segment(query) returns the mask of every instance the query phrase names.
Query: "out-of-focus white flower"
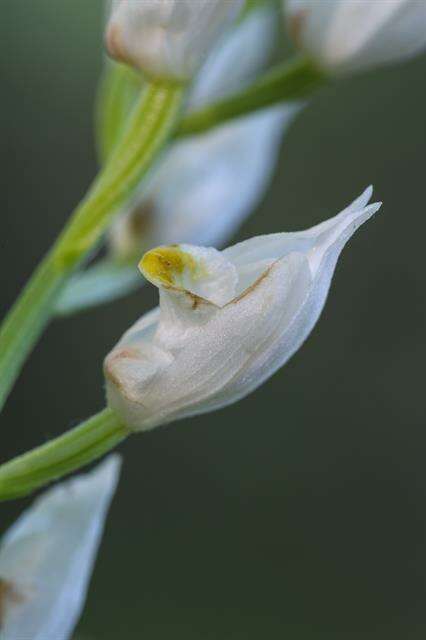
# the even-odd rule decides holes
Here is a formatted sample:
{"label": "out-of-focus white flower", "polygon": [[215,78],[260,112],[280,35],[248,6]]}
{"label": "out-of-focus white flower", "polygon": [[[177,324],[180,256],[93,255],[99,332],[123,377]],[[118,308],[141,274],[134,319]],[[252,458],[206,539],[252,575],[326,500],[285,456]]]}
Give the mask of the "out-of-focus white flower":
{"label": "out-of-focus white flower", "polygon": [[130,64],[151,78],[184,81],[192,78],[207,56],[210,50],[231,20],[235,18],[243,4],[242,0],[114,0],[106,34],[107,48],[111,56],[120,61]]}
{"label": "out-of-focus white flower", "polygon": [[367,205],[372,193],[371,188],[340,214],[306,231],[291,233],[280,233],[253,238],[220,252],[186,245],[163,247],[148,252],[140,263],[143,275],[160,288],[160,307],[146,315],[129,330],[106,358],[105,365],[108,403],[133,430],[144,430],[185,417],[218,409],[236,401],[253,391],[285,363],[304,341],[317,321],[325,302],[338,256],[345,244],[357,228],[379,208],[380,204]]}
{"label": "out-of-focus white flower", "polygon": [[113,454],[92,472],[63,483],[49,490],[30,507],[7,532],[0,543],[0,633],[2,640],[68,640],[81,614],[96,554],[101,538],[108,508],[116,488],[120,467],[120,457]]}
{"label": "out-of-focus white flower", "polygon": [[236,92],[253,79],[270,61],[280,35],[279,23],[277,11],[271,4],[266,3],[253,9],[232,27],[212,50],[209,56],[197,75],[191,88],[187,105],[191,109],[199,109],[214,100],[218,100]]}
{"label": "out-of-focus white flower", "polygon": [[119,216],[111,229],[109,240],[111,250],[116,257],[123,258],[142,253],[148,249],[161,243],[168,244],[183,242],[197,244],[221,246],[233,235],[246,217],[254,210],[270,182],[275,168],[283,133],[295,114],[298,107],[285,106],[266,110],[221,127],[209,133],[191,138],[174,145],[166,155],[144,191],[143,201],[126,214]]}
{"label": "out-of-focus white flower", "polygon": [[422,0],[284,0],[284,6],[290,33],[297,44],[310,55],[319,66],[330,73],[347,73],[407,58],[424,50],[426,46],[426,2]]}

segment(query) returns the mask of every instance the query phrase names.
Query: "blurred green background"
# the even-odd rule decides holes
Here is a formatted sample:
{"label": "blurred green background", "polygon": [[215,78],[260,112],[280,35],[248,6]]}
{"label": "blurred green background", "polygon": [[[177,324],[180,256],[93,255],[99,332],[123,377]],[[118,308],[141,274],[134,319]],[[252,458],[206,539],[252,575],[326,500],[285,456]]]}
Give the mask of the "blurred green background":
{"label": "blurred green background", "polygon": [[[120,447],[126,461],[79,630],[87,638],[209,639],[310,638],[424,638],[426,633],[426,485],[425,448],[426,272],[425,253],[426,58],[344,81],[319,93],[294,124],[284,142],[279,169],[263,205],[241,230],[239,237],[309,226],[339,211],[372,182],[376,198],[384,201],[383,213],[358,233],[343,253],[323,317],[304,347],[270,382],[238,405],[133,438]],[[1,311],[5,312],[42,254],[50,244],[96,172],[92,120],[95,87],[102,65],[102,0],[40,0],[3,2],[0,29],[2,214],[0,219]],[[36,349],[1,417],[2,461],[65,430],[103,406],[101,362],[107,351],[137,317],[156,303],[156,291],[148,286],[130,298],[73,319],[55,322]],[[6,528],[29,501],[21,501],[1,506],[1,528]]]}

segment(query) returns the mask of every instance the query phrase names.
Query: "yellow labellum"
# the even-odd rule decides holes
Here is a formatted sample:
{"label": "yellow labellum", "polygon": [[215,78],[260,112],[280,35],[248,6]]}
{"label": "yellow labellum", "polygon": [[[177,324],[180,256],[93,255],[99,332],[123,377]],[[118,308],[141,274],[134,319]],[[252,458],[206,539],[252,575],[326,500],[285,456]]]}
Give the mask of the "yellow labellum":
{"label": "yellow labellum", "polygon": [[160,283],[166,286],[172,286],[176,285],[176,276],[181,276],[185,270],[189,271],[192,277],[196,278],[201,276],[199,263],[188,253],[184,251],[177,245],[170,245],[172,246],[159,247],[149,251],[145,254],[139,264],[139,268],[143,275],[149,280],[155,283]]}

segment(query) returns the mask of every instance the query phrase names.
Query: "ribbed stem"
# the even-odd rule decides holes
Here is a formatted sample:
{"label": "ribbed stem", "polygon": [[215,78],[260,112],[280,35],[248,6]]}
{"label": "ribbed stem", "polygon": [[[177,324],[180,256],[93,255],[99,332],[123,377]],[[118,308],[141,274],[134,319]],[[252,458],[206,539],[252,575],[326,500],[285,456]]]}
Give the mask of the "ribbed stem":
{"label": "ribbed stem", "polygon": [[100,164],[104,165],[110,156],[124,129],[129,116],[140,94],[143,84],[142,76],[126,65],[114,62],[108,61],[103,72],[99,86],[96,104],[96,121],[95,126],[97,150]]}
{"label": "ribbed stem", "polygon": [[78,207],[52,249],[36,270],[5,319],[0,329],[0,410],[3,405],[26,359],[42,332],[53,312],[54,303],[62,288],[77,266],[96,246],[118,208],[127,198],[149,168],[171,132],[181,105],[183,88],[175,85],[151,84],[146,88],[134,109],[125,130],[114,150],[109,161],[92,186],[87,195]]}

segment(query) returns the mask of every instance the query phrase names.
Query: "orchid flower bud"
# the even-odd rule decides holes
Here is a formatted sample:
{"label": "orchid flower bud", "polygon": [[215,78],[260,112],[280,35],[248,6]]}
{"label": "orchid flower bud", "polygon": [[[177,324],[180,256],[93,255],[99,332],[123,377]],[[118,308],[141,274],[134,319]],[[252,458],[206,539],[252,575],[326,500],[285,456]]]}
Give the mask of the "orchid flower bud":
{"label": "orchid flower bud", "polygon": [[412,57],[426,48],[426,3],[422,0],[284,0],[284,6],[290,33],[297,45],[307,52],[321,68],[333,74],[343,74]]}
{"label": "orchid flower bud", "polygon": [[324,305],[338,257],[344,245],[358,227],[380,208],[380,204],[367,205],[372,193],[371,187],[339,215],[303,232],[280,233],[253,238],[220,252],[186,245],[160,247],[145,254],[140,265],[143,275],[160,288],[160,307],[144,316],[127,332],[105,360],[105,369],[108,403],[132,430],[145,430],[185,417],[218,409],[234,402],[252,392],[284,364],[301,345],[313,328]]}
{"label": "orchid flower bud", "polygon": [[63,483],[48,491],[32,505],[4,535],[0,548],[0,633],[2,640],[67,640],[71,635],[81,614],[97,550],[101,539],[108,508],[116,488],[120,467],[120,456],[112,455],[92,472]]}
{"label": "orchid flower bud", "polygon": [[187,81],[192,78],[207,56],[210,50],[231,20],[236,17],[244,1],[242,0],[114,0],[106,34],[106,43],[109,54],[117,60],[131,65],[153,79],[162,79],[174,81]]}

